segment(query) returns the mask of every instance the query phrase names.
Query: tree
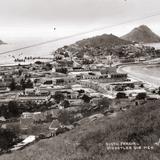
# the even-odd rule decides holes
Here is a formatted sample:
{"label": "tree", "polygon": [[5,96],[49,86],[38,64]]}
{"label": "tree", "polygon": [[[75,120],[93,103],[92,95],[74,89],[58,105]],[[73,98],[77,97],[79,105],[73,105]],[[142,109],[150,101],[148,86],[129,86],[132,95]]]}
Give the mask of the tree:
{"label": "tree", "polygon": [[124,87],[120,86],[117,86],[116,89],[116,91],[124,91]]}
{"label": "tree", "polygon": [[64,100],[65,97],[64,97],[63,93],[56,91],[54,97],[54,98],[56,102],[56,103],[60,103],[60,101]]}
{"label": "tree", "polygon": [[10,101],[8,104],[8,116],[11,117],[18,117],[20,114],[19,110],[19,106],[17,102],[13,101]]}
{"label": "tree", "polygon": [[23,70],[21,69],[18,70],[18,75],[21,76],[23,72]]}
{"label": "tree", "polygon": [[64,110],[61,110],[58,115],[58,119],[62,124],[67,125],[72,124],[74,121],[74,115],[68,111]]}
{"label": "tree", "polygon": [[1,127],[0,132],[0,149],[2,150],[6,150],[10,148],[14,143],[17,138],[16,134],[12,130],[6,129],[2,129]]}
{"label": "tree", "polygon": [[[159,86],[157,93],[160,95],[160,88]],[[155,90],[155,92],[156,92],[156,91]]]}
{"label": "tree", "polygon": [[85,92],[85,91],[81,89],[81,90],[76,91],[78,92],[78,97],[81,97]]}
{"label": "tree", "polygon": [[29,79],[26,80],[22,79],[21,78],[20,84],[22,89],[25,90],[27,88],[33,88],[33,82]]}
{"label": "tree", "polygon": [[81,89],[77,91],[80,93],[79,94],[85,93],[86,92],[82,89]]}
{"label": "tree", "polygon": [[59,68],[61,69],[56,69],[56,72],[67,74],[68,70],[67,68]]}
{"label": "tree", "polygon": [[147,94],[145,93],[138,93],[138,96],[137,94],[136,99],[141,100],[146,98],[147,96]]}
{"label": "tree", "polygon": [[46,63],[44,67],[43,68],[47,71],[52,70],[52,65],[50,63]]}
{"label": "tree", "polygon": [[85,65],[94,63],[93,62],[93,60],[87,59],[83,59],[83,62],[81,62]]}
{"label": "tree", "polygon": [[40,61],[36,61],[35,64],[40,65],[44,63]]}
{"label": "tree", "polygon": [[144,88],[144,84],[141,84],[140,87],[143,88]]}
{"label": "tree", "polygon": [[10,90],[12,91],[16,89],[16,83],[14,79],[13,78],[9,86]]}
{"label": "tree", "polygon": [[68,100],[64,100],[62,104],[63,107],[64,105],[64,108],[69,108],[70,106],[70,104]]}
{"label": "tree", "polygon": [[116,96],[117,99],[127,98],[126,94],[123,92],[118,92]]}
{"label": "tree", "polygon": [[25,90],[25,80],[23,79],[21,79],[20,84],[22,89]]}
{"label": "tree", "polygon": [[100,99],[98,102],[98,107],[101,109],[108,109],[109,107],[109,103],[110,105],[109,99],[105,97],[105,98]]}
{"label": "tree", "polygon": [[25,84],[25,88],[33,88],[33,84],[31,80],[29,78]]}
{"label": "tree", "polygon": [[7,109],[6,105],[2,104],[0,107],[0,116],[2,116],[6,118],[7,118]]}
{"label": "tree", "polygon": [[85,103],[89,103],[91,99],[88,95],[84,94],[82,98],[82,99]]}
{"label": "tree", "polygon": [[[135,87],[135,86],[132,82],[130,85],[130,88],[134,89]],[[142,88],[144,87],[142,86],[141,86]]]}

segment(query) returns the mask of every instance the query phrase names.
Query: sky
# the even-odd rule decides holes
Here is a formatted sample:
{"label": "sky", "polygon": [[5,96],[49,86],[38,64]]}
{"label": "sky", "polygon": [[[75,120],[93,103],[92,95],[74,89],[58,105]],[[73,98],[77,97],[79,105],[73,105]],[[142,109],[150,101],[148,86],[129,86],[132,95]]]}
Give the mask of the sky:
{"label": "sky", "polygon": [[[89,33],[84,36],[89,37],[105,33],[109,34],[112,33],[118,36],[121,36],[133,29],[133,28],[143,24],[147,25],[155,32],[160,35],[160,0],[0,0],[0,39],[5,40],[18,38],[31,37],[40,37],[44,39],[47,39],[60,37],[67,36],[72,34],[84,32],[92,30],[95,28],[102,28],[106,26],[103,30],[98,31]],[[157,16],[151,17],[147,19],[139,20],[130,22],[136,19],[157,14]],[[117,24],[125,23],[121,25],[117,25]],[[107,27],[112,25],[115,27]],[[128,23],[124,22],[131,21]],[[56,30],[53,29],[56,28]]]}

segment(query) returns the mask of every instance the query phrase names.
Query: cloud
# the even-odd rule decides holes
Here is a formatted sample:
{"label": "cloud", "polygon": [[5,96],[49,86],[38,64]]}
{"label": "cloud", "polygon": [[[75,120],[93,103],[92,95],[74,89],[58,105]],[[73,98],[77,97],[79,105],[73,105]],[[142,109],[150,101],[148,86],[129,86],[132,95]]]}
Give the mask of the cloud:
{"label": "cloud", "polygon": [[[63,29],[63,33],[68,31],[69,33],[73,30],[78,32],[100,27],[108,25],[117,24],[129,20],[145,16],[156,13],[160,13],[159,7],[160,5],[160,1],[156,0],[13,0],[0,0],[0,29],[5,27],[9,30],[14,30],[14,29],[22,31],[31,30],[35,31],[38,27],[40,31],[51,28],[56,25],[61,32]],[[160,33],[160,26],[158,29],[159,23],[159,16],[153,17],[147,20],[146,19],[139,21],[126,24],[112,29],[107,29],[103,31],[107,32],[113,31],[117,34],[121,35],[137,25],[146,23],[152,27],[152,29],[159,33]]]}

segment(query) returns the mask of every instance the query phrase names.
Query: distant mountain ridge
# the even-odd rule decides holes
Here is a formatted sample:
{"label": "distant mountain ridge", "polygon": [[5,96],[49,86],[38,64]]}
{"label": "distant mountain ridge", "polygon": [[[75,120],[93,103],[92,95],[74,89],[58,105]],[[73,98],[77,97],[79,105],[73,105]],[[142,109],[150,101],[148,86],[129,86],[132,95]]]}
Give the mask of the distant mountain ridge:
{"label": "distant mountain ridge", "polygon": [[0,45],[3,44],[7,44],[1,40],[0,41]]}
{"label": "distant mountain ridge", "polygon": [[133,29],[132,31],[125,35],[121,37],[123,39],[129,41],[136,42],[149,43],[153,43],[160,42],[160,36],[159,36],[152,31],[149,27],[145,25],[142,25],[138,27]]}
{"label": "distant mountain ridge", "polygon": [[132,43],[127,40],[122,39],[112,34],[102,34],[104,35],[97,36],[92,38],[84,39],[80,41],[79,40],[76,44],[82,47],[84,46],[95,47],[113,47],[119,45],[126,45]]}

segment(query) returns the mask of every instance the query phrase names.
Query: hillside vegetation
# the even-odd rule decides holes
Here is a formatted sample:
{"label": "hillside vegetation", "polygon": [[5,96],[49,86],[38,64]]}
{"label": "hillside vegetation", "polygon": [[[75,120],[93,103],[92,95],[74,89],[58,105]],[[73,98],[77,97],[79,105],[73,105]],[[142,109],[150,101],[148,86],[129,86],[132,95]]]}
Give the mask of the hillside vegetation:
{"label": "hillside vegetation", "polygon": [[125,112],[119,112],[117,116],[110,118],[106,116],[98,120],[91,122],[85,121],[78,127],[71,131],[48,140],[43,140],[37,143],[32,145],[21,151],[19,151],[6,155],[1,155],[0,160],[49,160],[117,160],[121,159],[126,160],[156,160],[160,159],[160,154],[159,147],[154,146],[154,150],[130,150],[108,151],[106,148],[106,143],[113,142],[135,142],[142,146],[147,145],[152,145],[159,140],[160,134],[160,105],[159,100],[155,102],[148,102],[143,105],[139,106],[135,106],[131,109]]}
{"label": "hillside vegetation", "polygon": [[131,42],[124,40],[112,34],[108,35],[109,34],[105,34],[91,38],[85,39],[77,42],[78,45],[82,47],[84,46],[91,47],[107,47],[109,48],[114,47],[120,45],[126,45],[131,43]]}

